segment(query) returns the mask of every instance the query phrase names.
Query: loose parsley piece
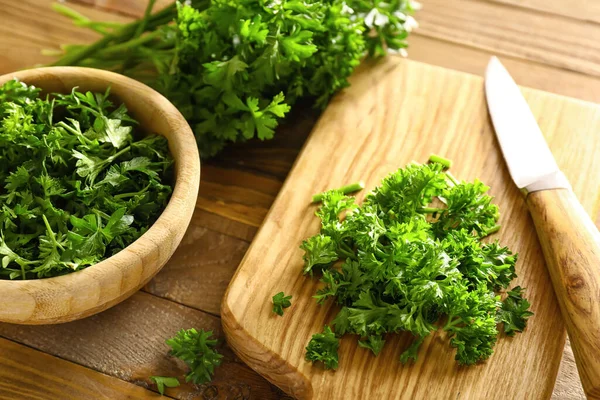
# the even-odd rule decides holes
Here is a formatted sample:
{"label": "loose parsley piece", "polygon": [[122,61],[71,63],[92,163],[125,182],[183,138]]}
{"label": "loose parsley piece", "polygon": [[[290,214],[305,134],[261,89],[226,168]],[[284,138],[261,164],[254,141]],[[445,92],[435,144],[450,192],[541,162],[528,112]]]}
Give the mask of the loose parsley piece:
{"label": "loose parsley piece", "polygon": [[195,384],[203,384],[211,381],[215,368],[221,364],[223,356],[214,349],[217,343],[217,339],[209,339],[213,335],[212,331],[197,330],[193,329],[179,331],[176,336],[166,341],[171,348],[171,355],[180,359],[185,362],[190,370],[185,377],[186,382],[192,382]]}
{"label": "loose parsley piece", "polygon": [[160,394],[163,395],[165,390],[165,387],[171,388],[180,386],[180,383],[178,379],[174,377],[151,376],[150,379],[152,381],[157,385],[157,388]]}
{"label": "loose parsley piece", "polygon": [[114,105],[109,98],[109,89],[104,93],[79,92],[74,88],[71,93],[41,97],[39,89],[12,79],[0,87],[0,279],[31,279],[58,276],[85,268],[117,253],[142,235],[154,222],[166,206],[172,191],[172,160],[165,137],[154,135],[142,137],[124,105]]}
{"label": "loose parsley piece", "polygon": [[53,65],[79,65],[117,71],[151,85],[167,96],[185,116],[193,129],[203,156],[214,156],[227,144],[257,138],[261,140],[271,139],[280,120],[285,117],[298,99],[309,98],[321,109],[337,91],[349,85],[348,78],[366,55],[377,57],[390,52],[406,53],[408,33],[418,24],[411,16],[414,6],[411,0],[394,0],[383,2],[356,0],[282,0],[278,1],[256,0],[222,1],[194,0],[174,3],[155,13],[148,11],[142,20],[126,25],[93,22],[63,5],[56,6],[57,11],[71,18],[76,25],[90,28],[105,36],[89,46],[63,46],[64,55]]}
{"label": "loose parsley piece", "polygon": [[323,362],[325,369],[338,369],[338,356],[339,340],[332,331],[330,327],[326,326],[325,325],[323,333],[318,333],[313,335],[306,349],[306,361],[319,362]]}
{"label": "loose parsley piece", "polygon": [[502,307],[498,311],[498,319],[503,325],[505,334],[509,336],[514,336],[515,332],[521,332],[525,329],[528,318],[533,315],[533,312],[529,311],[530,303],[525,299],[522,296],[524,289],[518,286],[507,292],[507,298],[502,303]]}
{"label": "loose parsley piece", "polygon": [[[337,189],[322,194],[322,204],[315,214],[321,219],[321,232],[301,243],[304,254],[304,274],[319,273],[323,285],[314,296],[319,304],[331,299],[342,307],[332,322],[338,337],[348,334],[358,335],[360,347],[370,349],[376,356],[383,349],[385,333],[410,332],[414,337],[413,343],[401,354],[400,362],[416,361],[419,348],[427,337],[441,328],[447,333],[459,364],[469,365],[486,359],[491,355],[499,333],[498,324],[502,322],[507,336],[524,330],[527,318],[532,315],[519,287],[509,291],[507,299],[502,303],[496,292],[507,288],[516,275],[515,268],[518,256],[496,242],[482,243],[481,238],[498,228],[498,210],[487,193],[488,187],[480,182],[459,182],[444,170],[450,161],[437,156],[429,165],[410,164],[384,178],[380,186],[374,189],[360,206]],[[324,333],[315,335],[307,347],[306,360],[325,362],[326,367],[337,366],[337,341],[332,331],[326,325]]]}
{"label": "loose parsley piece", "polygon": [[285,296],[284,292],[280,292],[275,295],[274,295],[272,299],[273,305],[272,311],[276,314],[282,316],[284,311],[284,308],[287,308],[291,306],[291,302],[292,296]]}

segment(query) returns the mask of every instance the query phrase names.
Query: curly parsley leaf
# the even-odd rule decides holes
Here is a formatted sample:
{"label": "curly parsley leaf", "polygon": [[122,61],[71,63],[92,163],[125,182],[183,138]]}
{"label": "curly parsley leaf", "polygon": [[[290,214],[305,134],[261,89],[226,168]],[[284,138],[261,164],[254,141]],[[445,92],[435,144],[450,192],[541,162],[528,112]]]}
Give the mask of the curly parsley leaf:
{"label": "curly parsley leaf", "polygon": [[217,344],[217,339],[211,339],[212,331],[197,330],[193,329],[179,331],[176,336],[166,341],[167,345],[171,346],[171,355],[184,361],[190,370],[185,377],[186,382],[192,382],[195,384],[203,384],[211,381],[215,368],[221,364],[223,356],[214,349]]}
{"label": "curly parsley leaf", "polygon": [[411,344],[400,356],[400,361],[404,364],[411,362],[415,362],[417,359],[418,351],[421,345],[425,339],[425,337],[416,337]]}
{"label": "curly parsley leaf", "polygon": [[376,357],[379,354],[383,348],[385,341],[381,336],[370,336],[363,340],[359,340],[357,344],[361,347],[371,350]]}
{"label": "curly parsley leaf", "polygon": [[521,332],[526,328],[527,319],[533,315],[533,312],[529,311],[530,303],[522,297],[524,289],[517,285],[515,288],[507,292],[507,298],[502,302],[502,306],[498,311],[497,319],[503,324],[505,334],[509,336],[514,336],[516,332]]}
{"label": "curly parsley leaf", "polygon": [[305,260],[304,274],[310,273],[312,275],[313,268],[316,266],[326,266],[337,260],[339,258],[336,252],[336,247],[334,242],[331,237],[323,235],[317,235],[305,240],[300,247],[305,251],[304,262]]}
{"label": "curly parsley leaf", "polygon": [[291,306],[291,302],[292,296],[285,296],[284,292],[280,292],[275,295],[274,295],[272,299],[273,305],[272,311],[276,314],[282,316],[284,312],[284,309],[287,308]]}
{"label": "curly parsley leaf", "polygon": [[338,369],[338,356],[339,340],[332,331],[330,327],[326,326],[325,325],[323,333],[314,334],[306,348],[306,361],[318,362],[322,362],[326,369]]}

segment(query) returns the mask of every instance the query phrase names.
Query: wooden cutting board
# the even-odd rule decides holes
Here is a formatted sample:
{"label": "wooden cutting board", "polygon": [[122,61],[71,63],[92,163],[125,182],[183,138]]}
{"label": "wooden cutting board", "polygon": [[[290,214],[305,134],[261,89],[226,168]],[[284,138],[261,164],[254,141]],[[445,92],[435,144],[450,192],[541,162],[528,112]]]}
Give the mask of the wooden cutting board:
{"label": "wooden cutting board", "polygon": [[[510,178],[488,117],[484,95],[483,80],[479,77],[397,58],[391,57],[363,67],[352,79],[352,86],[335,97],[317,124],[230,285],[222,305],[222,320],[229,344],[244,362],[288,393],[298,398],[337,399],[541,399],[550,397],[558,369],[566,334],[533,225],[522,197]],[[388,335],[385,347],[378,357],[358,346],[356,336],[346,336],[341,341],[339,370],[327,371],[304,360],[305,348],[311,337],[336,315],[338,307],[329,303],[319,307],[312,296],[320,286],[317,280],[302,276],[302,251],[298,248],[302,240],[318,232],[319,221],[309,200],[314,193],[363,179],[370,191],[384,176],[411,161],[425,162],[432,152],[454,160],[451,171],[458,178],[468,180],[479,178],[491,187],[491,193],[500,207],[502,230],[493,237],[519,254],[516,284],[525,287],[534,312],[526,331],[511,338],[501,337],[489,361],[470,367],[459,367],[454,360],[454,351],[443,334],[432,335],[422,346],[416,364],[403,366],[398,357],[409,343],[410,335]],[[571,182],[584,207],[594,219],[598,216],[600,179],[600,109],[597,105],[529,89],[522,89],[559,164]],[[293,296],[291,306],[281,318],[271,312],[271,297],[281,291]],[[357,196],[361,201],[367,190]]]}

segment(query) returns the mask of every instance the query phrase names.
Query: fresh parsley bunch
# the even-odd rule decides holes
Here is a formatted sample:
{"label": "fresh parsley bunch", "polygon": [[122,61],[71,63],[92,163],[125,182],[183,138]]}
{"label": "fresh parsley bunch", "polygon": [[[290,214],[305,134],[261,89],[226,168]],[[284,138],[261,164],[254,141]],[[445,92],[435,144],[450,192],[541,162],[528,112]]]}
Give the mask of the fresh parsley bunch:
{"label": "fresh parsley bunch", "polygon": [[324,107],[335,92],[349,85],[347,79],[366,55],[381,56],[388,51],[405,51],[407,34],[416,24],[409,14],[414,10],[410,0],[392,0],[387,2],[356,0],[218,0],[178,3],[153,14],[151,0],[144,19],[132,24],[121,26],[93,22],[62,5],[57,5],[56,9],[74,20],[77,25],[85,26],[105,34],[98,42],[88,46],[67,46],[64,55],[53,65],[80,65],[115,70],[150,84],[168,97],[185,116],[195,132],[201,153],[206,156],[214,156],[228,143],[257,138],[263,140],[272,138],[279,120],[285,116],[298,98],[313,98],[317,107]]}
{"label": "fresh parsley bunch", "polygon": [[487,194],[488,187],[480,182],[458,182],[443,170],[443,164],[434,163],[426,165],[411,164],[389,175],[359,206],[351,198],[336,190],[327,192],[322,197],[322,205],[316,213],[321,220],[321,232],[303,242],[305,274],[319,274],[323,286],[314,296],[320,304],[331,298],[341,307],[333,322],[335,334],[326,326],[324,333],[314,335],[307,348],[306,359],[313,361],[323,361],[326,368],[337,368],[337,337],[352,333],[360,338],[359,346],[370,349],[376,356],[382,350],[387,333],[410,332],[414,337],[414,342],[401,356],[402,363],[416,359],[419,347],[426,337],[441,328],[447,333],[459,364],[472,364],[490,357],[499,332],[497,324],[502,323],[507,336],[522,331],[531,312],[520,287],[513,288],[503,304],[496,292],[506,288],[515,277],[516,254],[495,242],[484,243],[480,240],[490,232],[497,230],[498,208]]}
{"label": "fresh parsley bunch", "polygon": [[27,279],[51,277],[82,269],[118,252],[142,235],[157,218],[165,207],[171,195],[172,161],[165,137],[154,135],[139,138],[134,130],[135,122],[128,114],[125,105],[115,106],[109,99],[109,93],[81,93],[75,89],[69,94],[55,94],[50,97],[40,97],[40,90],[13,79],[0,87],[0,279]]}

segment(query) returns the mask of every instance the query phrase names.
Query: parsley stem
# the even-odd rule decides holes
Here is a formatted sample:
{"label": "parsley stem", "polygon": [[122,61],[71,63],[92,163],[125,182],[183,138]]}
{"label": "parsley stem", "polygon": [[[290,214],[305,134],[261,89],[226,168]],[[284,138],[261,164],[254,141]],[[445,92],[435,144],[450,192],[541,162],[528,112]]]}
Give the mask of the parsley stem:
{"label": "parsley stem", "polygon": [[452,164],[452,161],[448,159],[435,154],[431,154],[429,158],[429,162],[433,162],[441,164],[446,168],[450,168]]}
{"label": "parsley stem", "polygon": [[[339,191],[346,195],[355,192],[362,190],[365,186],[363,182],[361,181],[355,183],[347,185],[346,185],[335,190]],[[312,203],[317,203],[321,202],[325,193],[327,193],[328,192],[325,192],[314,195],[312,198]]]}
{"label": "parsley stem", "polygon": [[426,207],[422,207],[420,210],[421,212],[426,213],[435,213],[444,211],[446,209],[440,208]]}
{"label": "parsley stem", "polygon": [[488,236],[499,231],[501,227],[502,226],[498,224],[485,231],[484,237],[487,236]]}
{"label": "parsley stem", "polygon": [[445,173],[448,178],[454,186],[457,186],[459,183],[457,179],[448,171],[445,172]]}
{"label": "parsley stem", "polygon": [[131,197],[145,192],[149,189],[149,185],[143,189],[137,192],[123,193],[112,196],[116,199],[120,199],[128,197]]}
{"label": "parsley stem", "polygon": [[145,10],[143,19],[142,19],[140,24],[138,26],[134,35],[135,37],[139,36],[144,32],[156,0],[149,0],[147,6]]}
{"label": "parsley stem", "polygon": [[131,146],[128,146],[111,156],[106,159],[106,163],[110,163],[111,162],[123,154],[131,150]]}
{"label": "parsley stem", "polygon": [[77,65],[83,60],[101,50],[107,48],[108,44],[115,40],[119,42],[126,41],[134,36],[138,28],[142,23],[146,24],[146,29],[154,26],[159,20],[164,19],[171,20],[176,13],[176,5],[172,4],[159,11],[153,15],[146,21],[136,21],[129,24],[125,25],[119,30],[113,33],[107,34],[102,38],[90,45],[66,54],[60,59],[51,64],[55,66]]}
{"label": "parsley stem", "polygon": [[341,247],[338,250],[339,252],[347,258],[354,259],[356,258],[354,253],[348,249],[345,249]]}
{"label": "parsley stem", "polygon": [[64,247],[59,243],[56,240],[56,236],[52,229],[51,228],[48,220],[45,214],[42,214],[42,218],[46,227],[47,236],[51,239],[54,245],[58,247],[63,251],[65,251]]}
{"label": "parsley stem", "polygon": [[101,34],[107,34],[107,31],[103,27],[96,23],[94,23],[88,18],[71,8],[59,3],[55,3],[52,7],[54,11],[69,18],[73,20],[74,24],[77,26],[86,27],[97,32]]}
{"label": "parsley stem", "polygon": [[157,30],[144,36],[141,36],[126,42],[117,44],[104,49],[97,52],[96,55],[97,58],[101,59],[114,54],[118,54],[133,47],[139,46],[155,39],[161,36],[162,32]]}
{"label": "parsley stem", "polygon": [[454,316],[448,316],[448,319],[446,324],[444,325],[443,330],[448,330],[456,325],[461,322],[463,321],[461,320],[463,319],[459,318],[454,319]]}

